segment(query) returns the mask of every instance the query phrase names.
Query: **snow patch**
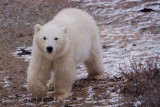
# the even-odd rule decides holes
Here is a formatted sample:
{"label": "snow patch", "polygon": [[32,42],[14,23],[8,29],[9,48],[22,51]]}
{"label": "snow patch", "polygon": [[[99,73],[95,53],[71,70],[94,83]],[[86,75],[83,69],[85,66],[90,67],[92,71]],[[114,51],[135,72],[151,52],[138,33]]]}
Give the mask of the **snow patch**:
{"label": "snow patch", "polygon": [[6,84],[2,87],[6,87],[5,88],[10,86],[11,82],[10,83],[9,78],[10,77],[6,76],[2,79],[4,80],[0,83],[2,83]]}

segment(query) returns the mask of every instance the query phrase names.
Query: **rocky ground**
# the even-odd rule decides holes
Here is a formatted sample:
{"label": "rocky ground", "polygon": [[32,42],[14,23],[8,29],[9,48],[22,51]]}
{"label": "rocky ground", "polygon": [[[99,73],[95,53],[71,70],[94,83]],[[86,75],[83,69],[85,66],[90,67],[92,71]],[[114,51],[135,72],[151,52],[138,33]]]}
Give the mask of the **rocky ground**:
{"label": "rocky ground", "polygon": [[[0,106],[92,106],[129,106],[125,105],[126,99],[124,99],[124,95],[121,90],[119,84],[123,83],[127,79],[122,78],[119,73],[119,67],[123,68],[130,63],[133,58],[136,61],[147,58],[151,59],[158,55],[159,55],[160,46],[160,2],[157,0],[98,0],[29,0],[1,0],[0,3]],[[27,91],[26,80],[26,72],[28,65],[28,59],[30,55],[30,51],[24,51],[32,45],[33,31],[34,25],[38,23],[42,24],[42,25],[52,19],[58,11],[59,12],[61,9],[71,7],[80,8],[90,13],[95,19],[100,29],[101,38],[101,42],[103,49],[103,59],[105,70],[108,74],[110,78],[103,80],[96,81],[94,80],[90,81],[85,79],[86,75],[86,72],[82,73],[82,71],[86,71],[84,67],[80,64],[77,68],[77,79],[73,86],[73,94],[71,98],[61,102],[57,102],[50,98],[49,96],[51,92],[48,92],[47,96],[40,100],[31,97],[31,94]],[[134,99],[132,105],[137,106],[135,105],[141,104],[139,100]],[[28,56],[26,59],[26,54]]]}

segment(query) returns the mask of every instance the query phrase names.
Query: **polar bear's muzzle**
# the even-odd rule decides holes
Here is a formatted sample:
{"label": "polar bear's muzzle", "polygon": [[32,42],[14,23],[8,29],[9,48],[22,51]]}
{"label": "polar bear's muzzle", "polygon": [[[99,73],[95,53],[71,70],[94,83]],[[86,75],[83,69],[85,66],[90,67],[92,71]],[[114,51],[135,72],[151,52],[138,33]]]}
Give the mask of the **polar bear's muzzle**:
{"label": "polar bear's muzzle", "polygon": [[48,53],[52,53],[53,51],[53,47],[51,46],[50,46],[46,47],[47,54]]}

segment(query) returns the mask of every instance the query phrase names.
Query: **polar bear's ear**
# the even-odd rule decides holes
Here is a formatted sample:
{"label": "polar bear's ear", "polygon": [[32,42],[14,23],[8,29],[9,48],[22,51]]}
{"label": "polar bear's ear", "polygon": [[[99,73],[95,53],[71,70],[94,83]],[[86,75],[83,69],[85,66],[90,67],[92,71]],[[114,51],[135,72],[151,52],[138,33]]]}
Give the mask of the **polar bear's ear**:
{"label": "polar bear's ear", "polygon": [[36,33],[40,31],[42,26],[40,24],[36,24],[34,30],[35,34]]}

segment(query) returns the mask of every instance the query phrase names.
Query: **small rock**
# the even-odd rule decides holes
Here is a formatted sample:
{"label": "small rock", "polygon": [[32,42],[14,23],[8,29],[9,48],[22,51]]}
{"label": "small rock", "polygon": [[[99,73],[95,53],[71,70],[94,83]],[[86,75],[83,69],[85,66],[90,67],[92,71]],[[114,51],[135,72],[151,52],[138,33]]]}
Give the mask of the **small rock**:
{"label": "small rock", "polygon": [[151,12],[156,11],[150,8],[145,8],[139,11],[140,12]]}
{"label": "small rock", "polygon": [[18,37],[23,37],[23,34],[21,33],[19,33]]}
{"label": "small rock", "polygon": [[12,80],[11,76],[10,78],[9,76],[8,80]]}
{"label": "small rock", "polygon": [[15,97],[20,97],[20,95],[16,94],[15,93]]}
{"label": "small rock", "polygon": [[67,105],[63,106],[66,107],[71,107],[73,106]]}
{"label": "small rock", "polygon": [[104,49],[107,49],[111,47],[111,45],[106,46],[108,45],[102,45],[103,50]]}
{"label": "small rock", "polygon": [[81,69],[81,67],[79,66],[77,66],[76,69]]}
{"label": "small rock", "polygon": [[76,82],[72,85],[78,87],[82,87],[79,82]]}
{"label": "small rock", "polygon": [[136,46],[135,42],[134,44],[133,42],[132,46]]}
{"label": "small rock", "polygon": [[93,90],[97,90],[98,88],[99,87],[94,87]]}
{"label": "small rock", "polygon": [[73,100],[77,100],[78,99],[74,97]]}
{"label": "small rock", "polygon": [[21,49],[21,53],[18,53],[18,55],[27,55],[25,54],[30,55],[31,55],[31,52],[23,49]]}

